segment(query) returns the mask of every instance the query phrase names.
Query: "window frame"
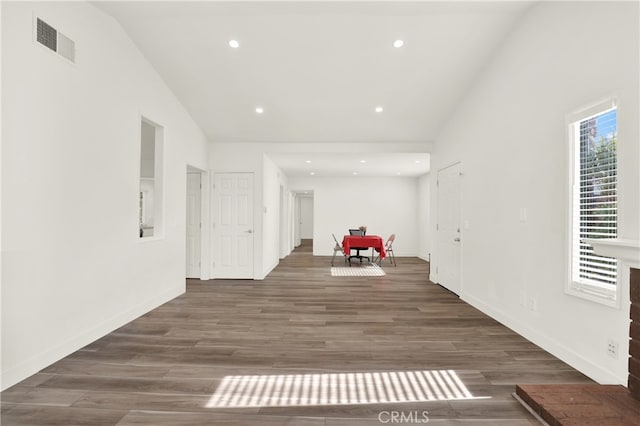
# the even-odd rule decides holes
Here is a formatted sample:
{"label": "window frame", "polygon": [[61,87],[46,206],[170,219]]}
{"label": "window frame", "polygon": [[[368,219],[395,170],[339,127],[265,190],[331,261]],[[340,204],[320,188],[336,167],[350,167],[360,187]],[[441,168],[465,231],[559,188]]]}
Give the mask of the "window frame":
{"label": "window frame", "polygon": [[[613,95],[595,103],[585,106],[566,116],[566,120],[568,156],[568,170],[567,191],[568,195],[567,242],[568,253],[567,264],[567,277],[565,289],[566,294],[584,299],[614,308],[621,308],[621,269],[618,262],[616,282],[615,286],[605,284],[587,283],[576,281],[573,276],[574,266],[574,254],[576,239],[580,237],[575,235],[574,226],[577,212],[578,221],[580,212],[579,199],[574,199],[576,173],[580,166],[580,159],[575,153],[579,151],[580,143],[579,135],[577,138],[576,126],[579,128],[580,122],[592,117],[600,115],[616,108],[618,118],[620,107],[617,95]],[[619,147],[619,119],[616,123],[617,147]],[[619,158],[619,149],[616,149],[616,159]],[[619,198],[619,189],[616,185],[616,194]],[[619,220],[619,212],[616,220]]]}

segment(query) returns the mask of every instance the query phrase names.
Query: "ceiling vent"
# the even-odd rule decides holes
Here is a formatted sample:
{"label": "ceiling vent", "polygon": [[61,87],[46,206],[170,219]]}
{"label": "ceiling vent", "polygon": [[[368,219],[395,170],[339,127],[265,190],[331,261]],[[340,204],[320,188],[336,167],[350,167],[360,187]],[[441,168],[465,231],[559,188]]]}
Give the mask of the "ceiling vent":
{"label": "ceiling vent", "polygon": [[75,63],[75,42],[39,18],[36,18],[36,41],[51,50],[57,53],[71,62]]}

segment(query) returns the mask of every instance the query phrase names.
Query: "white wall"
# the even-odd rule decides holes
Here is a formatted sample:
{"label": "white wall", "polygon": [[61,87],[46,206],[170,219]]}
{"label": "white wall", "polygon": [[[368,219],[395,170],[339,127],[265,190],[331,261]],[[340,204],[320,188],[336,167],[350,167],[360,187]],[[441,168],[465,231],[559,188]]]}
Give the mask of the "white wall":
{"label": "white wall", "polygon": [[281,211],[280,188],[284,187],[286,192],[286,177],[276,165],[265,154],[263,169],[263,213],[262,217],[263,223],[263,264],[262,277],[266,276],[269,272],[275,268],[279,262],[280,257],[281,237],[281,214],[286,216],[288,211]]}
{"label": "white wall", "polygon": [[[259,147],[247,147],[248,144],[222,143],[210,143],[209,161],[212,180],[216,173],[226,173],[241,172],[254,173],[254,279],[262,280],[278,264],[280,256],[280,187],[283,186],[288,194],[287,183],[287,177]],[[211,246],[211,260],[215,257],[213,240]],[[215,278],[215,269],[212,264],[211,278]]]}
{"label": "white wall", "polygon": [[429,260],[429,256],[431,251],[432,240],[431,233],[430,196],[430,186],[431,174],[428,173],[418,178],[418,199],[417,213],[418,229],[418,249],[417,256],[424,260]]}
{"label": "white wall", "polygon": [[314,201],[313,197],[310,196],[306,197],[300,197],[300,239],[313,239],[314,219],[313,213],[314,209]]}
{"label": "white wall", "polygon": [[[372,148],[370,144],[362,143],[329,144],[315,143],[297,144],[285,143],[216,142],[210,144],[209,157],[210,172],[212,180],[215,172],[254,172],[255,201],[254,206],[254,279],[263,279],[277,264],[273,256],[276,239],[271,230],[267,230],[267,222],[274,226],[280,226],[270,214],[279,208],[279,187],[283,184],[287,192],[294,190],[312,190],[313,188],[298,185],[295,189],[291,185],[291,178],[284,175],[270,159],[268,154],[295,152],[322,153],[331,152],[360,153]],[[380,202],[365,201],[376,205],[376,209],[371,210],[366,214],[378,217],[377,222],[388,224],[383,227],[381,235],[386,239],[390,233],[397,232],[396,223],[402,223],[403,239],[393,248],[399,256],[418,256],[417,215],[417,178],[392,178],[358,178],[358,184],[350,187],[354,193],[369,194],[371,200],[376,199]],[[421,143],[375,143],[377,152],[429,152],[432,146],[430,142]],[[331,255],[333,247],[331,232],[346,233],[343,222],[340,227],[321,236],[323,242],[317,243],[318,229],[314,229],[314,255]],[[289,202],[296,204],[291,206],[292,220],[296,220],[295,214],[298,210],[299,196]],[[395,212],[394,200],[405,202],[402,208],[410,211]],[[298,227],[292,227],[292,243],[297,244],[299,235],[294,234]],[[317,224],[319,210],[314,206],[314,220]],[[215,279],[215,268],[211,265],[211,277]],[[210,246],[212,260],[214,256],[213,240]],[[402,220],[406,215],[411,217],[411,223]],[[318,202],[314,195],[314,203]]]}
{"label": "white wall", "polygon": [[[626,383],[627,361],[629,309],[628,283],[623,283],[621,309],[615,309],[564,294],[568,273],[568,146],[565,116],[577,109],[617,92],[619,96],[619,237],[639,239],[640,200],[638,196],[639,174],[638,86],[639,66],[638,3],[543,2],[534,7],[509,37],[452,117],[436,141],[432,158],[432,173],[455,161],[461,161],[463,170],[463,219],[469,221],[469,229],[463,229],[461,297],[600,382]],[[607,339],[619,341],[619,360],[606,356]],[[537,300],[537,308],[534,312],[521,305],[523,296]],[[437,192],[432,179],[432,218],[437,210]],[[518,217],[521,208],[527,208],[528,220],[522,223]],[[437,263],[436,249],[432,258]]]}
{"label": "white wall", "polygon": [[[9,386],[185,291],[186,163],[206,169],[207,139],[116,22],[88,3],[54,3],[2,2],[2,299],[2,389]],[[140,155],[141,115],[165,127],[164,150],[164,238],[139,239],[137,226]],[[32,27],[34,12],[77,42],[77,64],[71,65],[52,52],[33,42]]]}
{"label": "white wall", "polygon": [[340,242],[343,235],[348,234],[348,229],[365,225],[368,235],[379,235],[385,239],[392,233],[397,234],[393,252],[398,256],[416,256],[418,251],[418,236],[417,205],[418,191],[417,178],[349,177],[342,178],[318,177],[289,177],[289,183],[291,190],[314,190],[314,212],[313,255],[332,255],[335,244],[331,236],[333,232]]}
{"label": "white wall", "polygon": [[293,209],[293,200],[294,196],[292,192],[288,191],[282,184],[280,187],[280,209],[279,232],[280,237],[279,250],[279,258],[282,259],[289,255],[294,248],[293,241],[293,228],[294,224]]}
{"label": "white wall", "polygon": [[[2,227],[4,220],[2,213],[4,208],[3,187],[4,189],[4,170],[2,169],[3,159],[2,150],[3,152],[3,144],[0,143],[0,241],[4,241],[3,238]],[[4,277],[3,263],[4,255],[0,256],[0,333],[2,332],[2,320],[3,316],[2,309],[2,277]],[[0,335],[0,390],[4,389],[2,376],[3,364],[2,348],[3,340]],[[2,128],[2,122],[4,117],[3,112],[3,106],[4,102],[0,102],[0,142],[4,139],[4,131]],[[5,81],[3,80],[2,61],[3,56],[0,51],[0,82]],[[3,19],[2,5],[0,2],[0,31],[1,31]],[[2,84],[0,84],[0,96],[2,92]],[[4,245],[2,244],[2,250],[4,250]],[[2,36],[0,32],[0,42]]]}
{"label": "white wall", "polygon": [[[263,169],[264,165],[262,153],[257,151],[250,151],[238,149],[232,144],[221,144],[211,143],[209,153],[210,176],[211,180],[210,185],[211,190],[215,177],[215,173],[231,173],[236,172],[253,173],[254,177],[254,227],[253,231],[254,237],[254,279],[263,279],[263,225],[262,221],[263,211]],[[210,248],[211,257],[210,260],[212,262],[216,255],[214,241],[211,241]],[[215,201],[215,197],[211,197],[211,212],[215,211],[216,206],[212,205]],[[215,267],[211,264],[211,278],[215,278]],[[211,221],[214,215],[212,213]]]}

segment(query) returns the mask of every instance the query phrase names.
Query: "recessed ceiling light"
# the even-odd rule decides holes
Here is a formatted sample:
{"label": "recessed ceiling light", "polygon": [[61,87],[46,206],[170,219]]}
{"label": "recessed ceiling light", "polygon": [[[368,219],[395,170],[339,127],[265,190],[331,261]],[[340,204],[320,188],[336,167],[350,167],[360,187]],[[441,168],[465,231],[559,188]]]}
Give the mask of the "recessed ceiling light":
{"label": "recessed ceiling light", "polygon": [[239,42],[236,40],[233,39],[229,41],[229,46],[235,49],[239,47]]}
{"label": "recessed ceiling light", "polygon": [[309,164],[313,161],[310,160],[305,160],[305,163]]}
{"label": "recessed ceiling light", "polygon": [[415,160],[416,165],[417,164],[420,164],[422,162],[419,160]]}
{"label": "recessed ceiling light", "polygon": [[360,160],[360,163],[365,164],[367,161],[363,159],[364,160]]}
{"label": "recessed ceiling light", "polygon": [[262,114],[264,111],[265,110],[261,107],[257,107],[255,110],[257,114]]}
{"label": "recessed ceiling light", "polygon": [[383,111],[383,108],[380,106],[379,106],[375,108],[375,110],[378,114],[379,113]]}
{"label": "recessed ceiling light", "polygon": [[310,172],[310,175],[313,175],[311,176],[315,175],[315,172]]}
{"label": "recessed ceiling light", "polygon": [[403,46],[404,43],[403,40],[402,40],[399,39],[394,41],[393,45],[395,48],[399,48]]}
{"label": "recessed ceiling light", "polygon": [[353,175],[357,175],[359,173],[354,171],[353,174]]}

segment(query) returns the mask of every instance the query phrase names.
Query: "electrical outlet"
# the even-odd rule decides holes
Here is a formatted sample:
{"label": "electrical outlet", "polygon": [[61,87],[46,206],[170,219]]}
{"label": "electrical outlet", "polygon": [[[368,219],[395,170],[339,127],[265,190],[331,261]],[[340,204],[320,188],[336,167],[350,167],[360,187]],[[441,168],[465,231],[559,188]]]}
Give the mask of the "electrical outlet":
{"label": "electrical outlet", "polygon": [[615,359],[619,358],[618,357],[618,342],[614,340],[610,339],[609,339],[607,343],[607,355]]}

